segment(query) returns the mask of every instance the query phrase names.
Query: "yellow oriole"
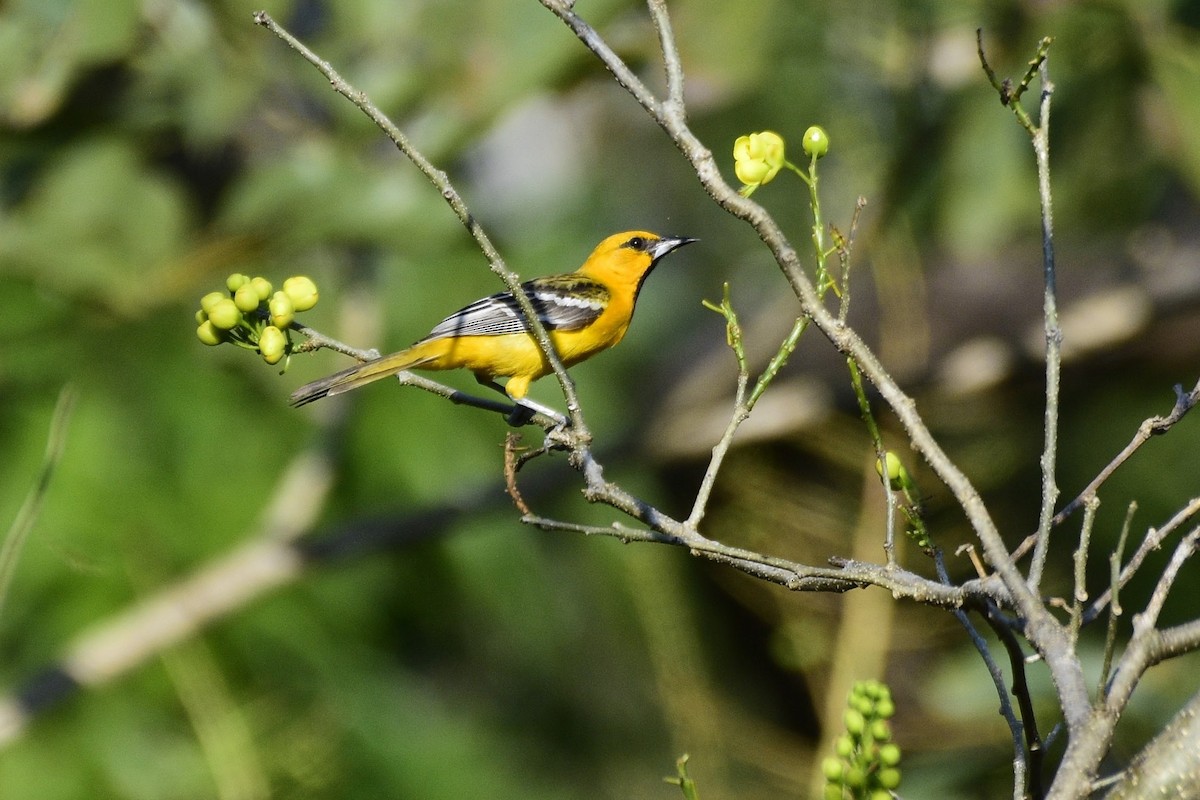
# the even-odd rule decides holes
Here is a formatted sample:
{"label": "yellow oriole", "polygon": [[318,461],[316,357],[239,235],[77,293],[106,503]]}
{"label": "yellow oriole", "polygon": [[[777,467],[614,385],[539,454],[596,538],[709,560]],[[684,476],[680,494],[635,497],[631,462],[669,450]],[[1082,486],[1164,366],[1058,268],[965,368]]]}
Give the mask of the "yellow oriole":
{"label": "yellow oriole", "polygon": [[[328,396],[339,394],[409,369],[440,370],[463,368],[472,371],[478,381],[519,401],[526,396],[530,383],[553,370],[531,332],[514,297],[506,291],[476,301],[445,318],[425,337],[407,349],[358,365],[298,388],[291,396],[291,405],[300,406]],[[645,231],[630,231],[606,237],[575,273],[540,277],[521,284],[565,367],[576,364],[620,342],[630,323],[639,291],[648,274],[665,254],[697,240],[686,237],[662,237]],[[503,388],[494,381],[502,376],[510,379]]]}

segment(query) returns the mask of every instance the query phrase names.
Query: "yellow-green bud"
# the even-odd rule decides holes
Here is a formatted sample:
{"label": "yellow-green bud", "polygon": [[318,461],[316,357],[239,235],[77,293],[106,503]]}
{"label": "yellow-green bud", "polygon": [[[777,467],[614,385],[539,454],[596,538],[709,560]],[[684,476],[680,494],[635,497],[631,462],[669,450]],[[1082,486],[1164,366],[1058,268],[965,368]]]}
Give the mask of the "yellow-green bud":
{"label": "yellow-green bud", "polygon": [[879,749],[879,760],[882,765],[886,767],[893,767],[900,763],[901,757],[901,751],[898,745],[891,743],[883,744]]}
{"label": "yellow-green bud", "polygon": [[206,345],[213,346],[221,344],[224,339],[224,332],[216,328],[211,321],[206,320],[198,326],[196,333],[200,341]]}
{"label": "yellow-green bud", "polygon": [[292,301],[284,291],[275,291],[269,303],[269,308],[271,324],[281,329],[288,328],[294,320],[295,310]]}
{"label": "yellow-green bud", "polygon": [[823,793],[824,800],[843,800],[844,796],[843,790],[840,784],[827,784]]}
{"label": "yellow-green bud", "polygon": [[228,291],[232,293],[237,291],[241,286],[249,282],[250,280],[249,276],[239,273],[235,273],[228,276],[226,283]]}
{"label": "yellow-green bud", "polygon": [[886,721],[882,720],[877,720],[871,725],[870,730],[872,738],[878,742],[883,742],[888,741],[891,737],[890,725]]}
{"label": "yellow-green bud", "polygon": [[895,712],[895,707],[894,703],[889,696],[881,699],[876,703],[875,712],[878,717],[882,719],[887,719],[892,717]]}
{"label": "yellow-green bud", "polygon": [[201,310],[210,314],[212,306],[224,300],[229,299],[227,294],[218,291],[214,291],[208,293],[202,297],[200,302]]}
{"label": "yellow-green bud", "polygon": [[899,786],[901,779],[901,774],[899,770],[894,768],[889,767],[880,770],[876,775],[876,779],[880,786],[888,790],[893,790]]}
{"label": "yellow-green bud", "polygon": [[317,288],[314,282],[306,276],[293,276],[284,281],[283,290],[290,299],[296,312],[303,312],[309,310],[317,303],[319,296]]}
{"label": "yellow-green bud", "polygon": [[252,278],[249,285],[253,286],[259,301],[265,301],[271,296],[273,287],[270,282],[260,276]]}
{"label": "yellow-green bud", "polygon": [[223,296],[219,301],[212,305],[207,311],[209,319],[213,326],[221,330],[230,330],[238,325],[242,320],[241,312],[231,299]]}
{"label": "yellow-green bud", "polygon": [[869,800],[893,800],[893,794],[889,790],[883,789],[876,789],[871,792],[869,796]]}
{"label": "yellow-green bud", "polygon": [[[901,460],[891,451],[885,451],[886,473],[890,488],[894,491],[902,491],[907,474]],[[875,467],[877,472],[882,478],[884,475],[884,468],[878,459],[876,459]]]}
{"label": "yellow-green bud", "polygon": [[851,736],[856,738],[861,737],[865,729],[866,725],[863,714],[855,709],[848,709],[844,714],[843,721],[845,729]]}
{"label": "yellow-green bud", "polygon": [[280,329],[272,325],[265,327],[260,335],[258,346],[263,359],[269,364],[276,364],[285,356],[286,338]]}
{"label": "yellow-green bud", "polygon": [[822,762],[822,770],[825,777],[828,781],[840,783],[844,773],[845,768],[842,761],[833,757],[826,757]]}
{"label": "yellow-green bud", "polygon": [[252,283],[247,283],[239,287],[234,294],[233,300],[238,309],[244,313],[250,313],[256,310],[259,305],[260,299],[255,288]]}
{"label": "yellow-green bud", "polygon": [[805,153],[811,157],[820,158],[827,154],[830,144],[828,134],[819,126],[811,126],[805,132],[803,136],[802,146]]}
{"label": "yellow-green bud", "polygon": [[841,734],[835,739],[834,748],[836,754],[843,758],[848,758],[854,753],[854,743],[850,736],[846,734]]}
{"label": "yellow-green bud", "polygon": [[860,766],[852,766],[845,771],[843,779],[843,784],[847,787],[853,789],[860,789],[866,786],[866,773]]}
{"label": "yellow-green bud", "polygon": [[196,313],[194,318],[197,324],[202,324],[208,320],[208,315],[203,309],[199,309]]}

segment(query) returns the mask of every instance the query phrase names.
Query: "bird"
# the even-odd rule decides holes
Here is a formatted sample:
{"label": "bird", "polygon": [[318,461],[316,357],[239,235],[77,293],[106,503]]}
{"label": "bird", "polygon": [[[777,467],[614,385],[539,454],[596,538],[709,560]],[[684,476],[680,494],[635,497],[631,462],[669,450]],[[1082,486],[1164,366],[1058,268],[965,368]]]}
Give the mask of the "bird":
{"label": "bird", "polygon": [[[531,331],[513,294],[501,291],[471,303],[443,319],[426,336],[404,350],[370,360],[302,386],[291,395],[290,404],[295,407],[347,392],[406,370],[470,370],[479,383],[508,396],[518,406],[541,408],[525,398],[532,382],[552,372],[552,368]],[[664,256],[698,239],[682,236],[664,236],[637,230],[614,234],[601,241],[578,270],[572,273],[546,276],[523,282],[521,287],[547,332],[564,367],[569,367],[618,344],[627,332],[643,282]],[[502,387],[496,379],[508,378]]]}

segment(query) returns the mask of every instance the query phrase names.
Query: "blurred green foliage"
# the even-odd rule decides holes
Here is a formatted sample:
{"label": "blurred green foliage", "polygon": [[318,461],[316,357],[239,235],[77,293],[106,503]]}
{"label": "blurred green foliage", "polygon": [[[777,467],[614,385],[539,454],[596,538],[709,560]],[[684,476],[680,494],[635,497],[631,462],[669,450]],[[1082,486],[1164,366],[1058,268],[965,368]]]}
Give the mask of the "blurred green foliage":
{"label": "blurred green foliage", "polygon": [[[450,310],[499,286],[438,196],[358,110],[334,94],[312,68],[251,21],[250,5],[189,0],[10,0],[0,11],[0,529],[14,516],[36,473],[56,395],[70,381],[81,393],[63,460],[0,617],[0,678],[12,688],[57,657],[75,634],[251,537],[286,464],[317,436],[310,414],[285,407],[290,389],[343,364],[329,353],[295,360],[286,377],[247,354],[196,342],[192,310],[229,273],[314,276],[324,297],[310,324],[361,347],[404,347]],[[499,487],[502,421],[418,393],[379,387],[361,393],[339,438],[337,483],[323,530],[369,515],[394,519],[443,503],[460,509],[443,537],[316,571],[131,674],[44,715],[0,757],[0,798],[672,797],[661,780],[684,750],[704,797],[804,795],[838,598],[792,596],[669,551],[522,529]],[[732,140],[765,128],[793,138],[818,121],[834,143],[823,174],[826,215],[844,229],[856,195],[869,198],[856,264],[863,333],[888,353],[926,329],[935,342],[911,380],[936,367],[937,339],[981,331],[1016,338],[1040,309],[1040,246],[1031,150],[977,68],[974,30],[982,26],[996,71],[1018,76],[1039,36],[1052,35],[1054,185],[1064,294],[1123,278],[1167,290],[1144,265],[1142,244],[1193,245],[1200,174],[1200,18],[1188,2],[672,2],[688,83],[691,121],[732,178]],[[604,234],[631,227],[702,236],[704,243],[651,277],[627,343],[574,371],[610,474],[671,513],[686,513],[698,462],[664,461],[633,441],[658,397],[701,368],[712,399],[730,395],[733,369],[720,322],[699,306],[730,280],[740,314],[781,338],[795,309],[774,303],[785,287],[750,232],[713,208],[674,149],[574,38],[536,3],[494,0],[473,3],[297,0],[267,8],[369,95],[454,179],[515,270],[525,276],[572,269]],[[1007,739],[986,674],[945,615],[905,605],[890,624],[896,737],[906,752],[906,797],[1006,797]],[[708,533],[813,563],[847,552],[871,449],[849,402],[825,424],[735,452]],[[1196,307],[1187,290],[1141,344],[1068,369],[1064,400],[1062,491],[1080,488],[1147,416],[1170,408],[1170,384],[1195,380],[1196,338],[1177,327]],[[923,404],[946,443],[987,491],[1014,541],[1035,521],[1040,414],[1036,369],[984,399]],[[1129,498],[1142,502],[1141,525],[1158,524],[1195,488],[1188,468],[1196,437],[1186,424],[1113,485],[1100,518],[1099,547],[1112,540]],[[581,0],[577,7],[651,81],[660,74],[653,31],[639,3]],[[613,515],[584,504],[561,461],[530,468],[542,512],[605,525]],[[1190,685],[1164,665],[1131,713],[1131,747],[1171,712]],[[756,196],[806,242],[805,194],[778,182]],[[888,305],[947,287],[990,308],[973,318],[952,304]],[[967,535],[937,495],[930,531],[949,550]],[[787,374],[824,371],[831,354],[806,341]],[[554,403],[552,380],[534,393]]]}

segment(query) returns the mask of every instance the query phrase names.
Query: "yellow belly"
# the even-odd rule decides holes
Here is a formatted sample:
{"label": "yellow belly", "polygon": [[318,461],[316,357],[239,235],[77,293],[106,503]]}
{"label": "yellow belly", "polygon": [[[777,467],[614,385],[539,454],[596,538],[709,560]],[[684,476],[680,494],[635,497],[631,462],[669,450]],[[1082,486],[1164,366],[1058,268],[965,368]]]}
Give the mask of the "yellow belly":
{"label": "yellow belly", "polygon": [[[426,341],[415,345],[407,353],[413,369],[430,370],[466,369],[483,378],[513,378],[509,385],[509,394],[516,398],[524,395],[529,383],[550,373],[552,369],[532,335],[522,333],[496,336],[467,336]],[[620,342],[627,326],[616,327],[593,323],[589,328],[578,331],[550,331],[550,338],[564,366],[572,366]]]}

